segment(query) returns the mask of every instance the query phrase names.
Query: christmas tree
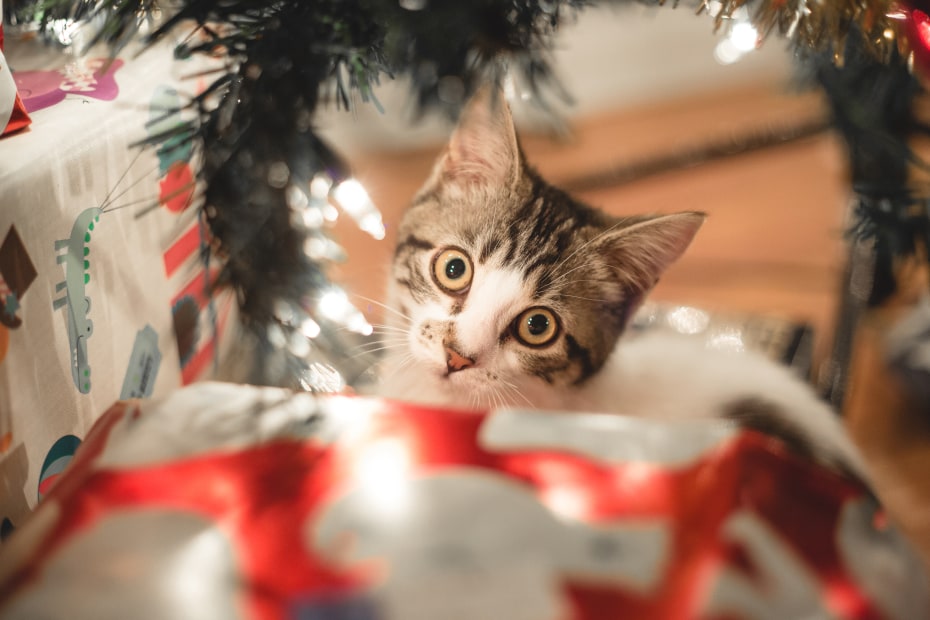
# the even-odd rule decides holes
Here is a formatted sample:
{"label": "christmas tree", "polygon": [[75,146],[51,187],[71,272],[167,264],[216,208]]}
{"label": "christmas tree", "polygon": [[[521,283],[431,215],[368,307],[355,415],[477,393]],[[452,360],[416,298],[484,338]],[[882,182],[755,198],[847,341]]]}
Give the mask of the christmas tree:
{"label": "christmas tree", "polygon": [[[384,235],[378,212],[336,151],[313,130],[317,107],[330,101],[349,109],[360,104],[378,105],[376,87],[382,79],[409,78],[418,113],[453,116],[480,83],[516,79],[540,106],[558,91],[547,56],[554,33],[579,11],[595,3],[583,0],[485,0],[437,3],[420,0],[184,0],[172,3],[153,0],[6,0],[6,19],[35,23],[51,39],[73,24],[91,30],[90,43],[105,43],[116,53],[135,39],[151,44],[177,31],[192,33],[174,51],[179,58],[201,53],[225,59],[224,69],[204,92],[183,106],[195,112],[187,123],[151,137],[151,148],[175,148],[179,141],[193,141],[202,150],[202,210],[224,268],[218,285],[235,289],[244,325],[257,337],[262,360],[253,381],[320,387],[306,375],[321,363],[351,381],[358,368],[346,353],[349,341],[369,335],[371,328],[327,274],[340,252],[329,236],[324,215],[334,204],[375,237]],[[716,28],[727,28],[736,10],[746,7],[760,40],[771,35],[790,40],[799,66],[824,90],[832,104],[834,125],[848,143],[850,178],[858,201],[853,234],[874,239],[876,260],[873,302],[895,286],[888,267],[894,255],[911,253],[928,239],[926,193],[912,177],[918,161],[908,142],[928,129],[916,117],[921,75],[930,57],[930,47],[919,34],[929,18],[919,7],[885,1],[725,0],[692,5],[696,13],[712,12]],[[633,0],[602,2],[621,6]]]}

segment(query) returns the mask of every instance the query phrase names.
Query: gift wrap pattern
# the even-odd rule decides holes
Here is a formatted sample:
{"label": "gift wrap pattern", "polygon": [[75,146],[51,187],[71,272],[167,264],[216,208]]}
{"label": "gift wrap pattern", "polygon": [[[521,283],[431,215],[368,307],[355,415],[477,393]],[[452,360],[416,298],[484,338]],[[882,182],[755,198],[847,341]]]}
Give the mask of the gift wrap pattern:
{"label": "gift wrap pattern", "polygon": [[205,87],[204,78],[188,78],[208,67],[203,59],[176,63],[169,44],[137,54],[138,49],[128,49],[122,57],[110,60],[105,49],[78,58],[6,32],[5,51],[20,96],[33,121],[28,129],[0,139],[0,344],[0,514],[3,536],[23,521],[67,463],[97,416],[118,398],[148,398],[210,374],[213,367],[217,326],[228,315],[232,300],[207,299],[202,289],[215,270],[204,263],[202,250],[208,242],[194,206],[196,156],[189,145],[170,144],[160,150],[136,148],[138,141],[181,122],[172,107]]}
{"label": "gift wrap pattern", "polygon": [[[13,77],[11,68],[4,55],[4,26],[0,18],[0,137],[20,131],[28,127],[31,121],[17,90],[17,86]],[[0,15],[2,15],[2,2],[0,2]]]}
{"label": "gift wrap pattern", "polygon": [[926,573],[867,493],[855,483],[795,458],[776,440],[714,422],[668,424],[608,415],[566,414],[508,410],[484,413],[443,410],[351,397],[326,397],[215,383],[197,383],[158,401],[117,403],[98,422],[30,520],[11,537],[0,559],[0,618],[63,617],[79,619],[132,618],[401,620],[506,618],[518,620],[744,618],[926,618],[930,612]]}

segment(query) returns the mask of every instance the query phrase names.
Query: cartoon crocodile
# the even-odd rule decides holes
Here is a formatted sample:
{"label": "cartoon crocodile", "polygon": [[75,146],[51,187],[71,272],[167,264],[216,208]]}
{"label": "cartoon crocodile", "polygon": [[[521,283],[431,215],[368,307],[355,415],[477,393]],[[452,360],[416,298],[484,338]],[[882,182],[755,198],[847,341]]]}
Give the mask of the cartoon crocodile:
{"label": "cartoon crocodile", "polygon": [[90,368],[87,355],[87,341],[93,332],[93,323],[88,317],[90,306],[90,298],[85,295],[85,285],[89,282],[88,261],[89,249],[87,244],[102,211],[99,207],[91,207],[81,212],[74,222],[69,239],[55,240],[55,250],[65,252],[57,255],[57,263],[64,264],[65,280],[56,284],[56,293],[66,292],[63,296],[53,300],[53,309],[57,310],[64,306],[67,310],[71,365],[73,381],[80,392],[85,394],[90,392]]}

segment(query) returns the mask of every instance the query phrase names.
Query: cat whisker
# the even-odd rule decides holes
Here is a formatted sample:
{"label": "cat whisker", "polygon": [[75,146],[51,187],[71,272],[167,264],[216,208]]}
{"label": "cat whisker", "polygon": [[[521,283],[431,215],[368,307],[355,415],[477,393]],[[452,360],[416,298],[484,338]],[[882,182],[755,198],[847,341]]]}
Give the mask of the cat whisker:
{"label": "cat whisker", "polygon": [[[395,362],[395,366],[391,369],[390,373],[383,377],[383,381],[388,381],[394,378],[398,373],[412,365],[416,360],[415,356],[409,351],[396,360],[391,360]],[[378,365],[383,364],[384,360],[382,360],[375,364]]]}
{"label": "cat whisker", "polygon": [[508,395],[509,391],[502,388],[498,389],[499,398],[499,402],[496,408],[499,409],[503,408],[507,406],[510,400]]}
{"label": "cat whisker", "polygon": [[533,403],[523,393],[516,385],[505,380],[501,380],[501,382],[512,394],[521,398],[529,407],[534,408]]}
{"label": "cat whisker", "polygon": [[[580,252],[616,229],[627,225],[627,221],[621,220],[610,227],[602,231],[577,248],[570,254],[552,268],[553,273],[561,268]],[[582,263],[561,274],[553,281],[553,285],[563,282],[572,273],[589,265],[585,262]],[[608,264],[609,267],[616,268]]]}
{"label": "cat whisker", "polygon": [[480,397],[478,391],[471,391],[469,394],[469,408],[476,409],[480,408]]}
{"label": "cat whisker", "polygon": [[387,361],[383,357],[374,360],[365,366],[363,371],[358,374],[373,377],[374,381],[372,395],[383,395],[377,387],[384,382],[394,379],[398,373],[409,366],[415,360],[408,354],[391,358],[392,364],[390,372],[383,370],[388,367],[385,363]]}
{"label": "cat whisker", "polygon": [[598,303],[605,303],[609,300],[602,298],[598,299],[574,295],[564,294],[564,293],[560,296],[564,297],[576,299]]}
{"label": "cat whisker", "polygon": [[486,388],[480,392],[478,400],[482,408],[486,408],[491,409],[495,407],[495,400],[497,389],[495,385],[489,382],[486,386]]}
{"label": "cat whisker", "polygon": [[406,328],[399,327],[381,324],[370,324],[373,329],[373,333],[398,333],[406,335],[409,335],[410,330]]}
{"label": "cat whisker", "polygon": [[407,343],[407,339],[399,335],[391,335],[379,339],[357,345],[354,349],[357,350],[361,350],[380,347],[386,345],[401,345]]}
{"label": "cat whisker", "polygon": [[352,296],[382,308],[402,318],[409,323],[413,322],[412,317],[394,308],[376,300],[354,293],[348,293]]}
{"label": "cat whisker", "polygon": [[373,332],[373,335],[377,336],[376,342],[409,342],[409,334],[394,332]]}
{"label": "cat whisker", "polygon": [[412,365],[416,361],[416,357],[411,351],[407,351],[398,361],[398,366],[401,368],[405,368]]}
{"label": "cat whisker", "polygon": [[[587,278],[583,279],[571,279],[571,285],[588,284],[594,284],[602,286],[606,284],[610,286],[616,286],[618,282],[616,279],[608,278]],[[561,278],[553,280],[550,286],[554,288],[560,286],[564,282]]]}
{"label": "cat whisker", "polygon": [[377,342],[370,342],[357,346],[353,350],[363,353],[371,353],[386,348],[392,348],[404,346],[407,342],[403,340],[396,340],[392,341],[384,340],[380,340]]}
{"label": "cat whisker", "polygon": [[617,222],[613,225],[597,234],[577,248],[574,251],[561,261],[555,265],[554,270],[557,270],[567,263],[567,262],[589,246],[616,229],[623,226],[626,222],[622,220]]}
{"label": "cat whisker", "polygon": [[[364,358],[371,355],[375,355],[379,351],[375,351],[371,352],[366,352],[358,353],[347,358],[347,360],[352,361],[357,360],[360,358]],[[374,367],[382,361],[381,356],[378,356],[378,359],[374,360],[369,366],[369,368]]]}
{"label": "cat whisker", "polygon": [[503,402],[503,398],[501,394],[501,389],[496,387],[492,391],[490,401],[491,399],[490,407],[492,410],[496,410],[500,408]]}
{"label": "cat whisker", "polygon": [[400,342],[398,343],[391,343],[387,344],[379,343],[368,343],[371,344],[378,344],[379,346],[372,348],[367,348],[360,350],[356,349],[357,353],[347,359],[353,360],[367,355],[371,355],[383,351],[402,348],[407,344],[404,342]]}
{"label": "cat whisker", "polygon": [[590,283],[601,284],[614,282],[614,280],[610,278],[587,278],[585,279],[573,279],[572,282],[575,283]]}
{"label": "cat whisker", "polygon": [[[590,266],[588,263],[584,262],[576,266],[561,274],[551,282],[553,286],[559,285],[567,280],[569,276],[579,270]],[[601,278],[599,279],[573,280],[573,282],[595,282],[599,283],[610,282],[615,282],[615,278]],[[609,268],[622,271],[622,268],[611,265],[607,265]],[[557,270],[557,267],[552,269]]]}
{"label": "cat whisker", "polygon": [[377,334],[377,338],[370,339],[367,342],[361,343],[361,346],[375,342],[379,342],[385,340],[401,341],[406,340],[410,333],[405,330],[401,331],[388,331],[380,333],[375,331],[372,332],[372,335]]}
{"label": "cat whisker", "polygon": [[[360,334],[357,327],[352,327],[345,325],[337,325],[332,328],[334,332],[340,333],[350,332],[352,336],[355,336],[364,338],[366,336],[364,334]],[[371,333],[375,333],[374,331]]]}

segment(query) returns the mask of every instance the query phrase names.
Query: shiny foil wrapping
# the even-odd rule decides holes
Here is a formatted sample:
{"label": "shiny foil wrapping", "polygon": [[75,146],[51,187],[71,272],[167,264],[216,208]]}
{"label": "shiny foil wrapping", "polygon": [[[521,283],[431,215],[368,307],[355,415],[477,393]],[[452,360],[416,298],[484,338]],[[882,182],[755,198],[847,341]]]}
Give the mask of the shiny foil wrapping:
{"label": "shiny foil wrapping", "polygon": [[919,618],[930,614],[926,575],[902,538],[861,485],[791,456],[778,441],[716,422],[668,424],[616,416],[518,411],[474,412],[440,410],[383,401],[209,383],[189,386],[158,402],[116,404],[99,421],[31,518],[4,543],[0,559],[0,618],[277,618],[377,620],[460,619]]}
{"label": "shiny foil wrapping", "polygon": [[739,352],[748,350],[760,353],[772,360],[790,366],[802,378],[808,377],[811,370],[813,346],[813,330],[810,325],[784,317],[732,312],[712,312],[693,306],[656,303],[652,302],[644,305],[634,317],[631,326],[631,332],[655,329],[668,331],[700,339],[708,348]]}

